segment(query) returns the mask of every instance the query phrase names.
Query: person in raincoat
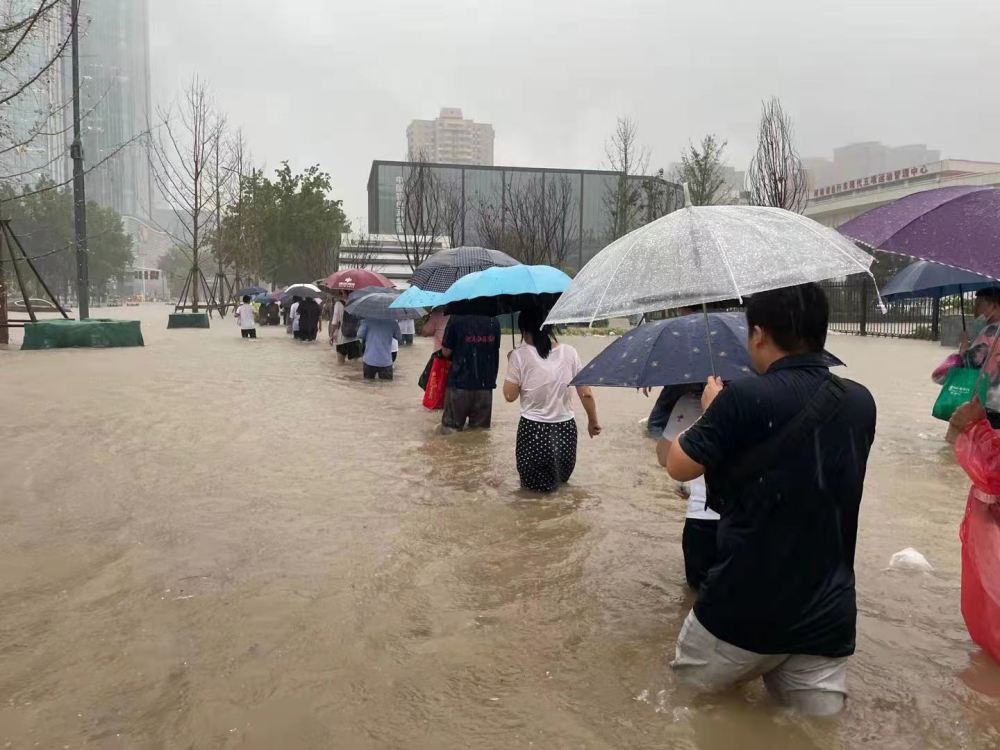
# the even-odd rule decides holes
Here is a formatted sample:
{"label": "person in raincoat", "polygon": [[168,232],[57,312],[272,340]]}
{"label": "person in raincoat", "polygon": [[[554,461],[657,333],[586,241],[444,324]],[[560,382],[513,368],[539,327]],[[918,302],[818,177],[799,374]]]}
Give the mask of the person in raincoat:
{"label": "person in raincoat", "polygon": [[994,430],[982,405],[974,400],[957,409],[950,420],[949,441],[953,443],[957,461],[972,481],[960,530],[962,549],[961,608],[970,638],[1000,663],[1000,436]]}
{"label": "person in raincoat", "polygon": [[948,357],[933,371],[932,378],[935,383],[943,385],[950,369],[957,367],[983,369],[989,374],[986,409],[986,416],[994,429],[1000,429],[1000,346],[994,346],[994,342],[1000,332],[1000,288],[988,288],[977,291],[975,306],[975,321],[973,325],[971,339],[969,333],[963,331],[959,352]]}

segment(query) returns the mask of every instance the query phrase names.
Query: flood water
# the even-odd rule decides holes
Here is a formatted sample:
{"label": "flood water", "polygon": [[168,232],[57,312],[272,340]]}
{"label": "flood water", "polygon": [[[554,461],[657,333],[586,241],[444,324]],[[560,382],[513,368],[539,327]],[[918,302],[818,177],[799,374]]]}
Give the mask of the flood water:
{"label": "flood water", "polygon": [[[422,411],[415,382],[430,351],[425,341],[402,351],[394,384],[364,383],[358,367],[338,367],[328,345],[293,343],[282,329],[261,329],[259,342],[242,342],[231,319],[206,330],[166,331],[166,305],[96,312],[143,319],[144,349],[0,353],[0,748],[689,748],[698,750],[796,748],[995,748],[1000,746],[1000,671],[969,640],[959,611],[959,525],[968,485],[941,442],[944,425],[928,416],[936,390],[927,375],[945,351],[922,342],[833,337],[828,348],[850,364],[846,374],[871,388],[879,405],[879,425],[862,511],[857,560],[860,640],[850,670],[851,697],[845,714],[831,721],[807,721],[772,706],[759,685],[722,697],[693,698],[674,682],[666,665],[691,599],[684,584],[680,543],[684,512],[639,425],[653,403],[630,390],[598,390],[603,436],[582,442],[572,485],[544,500],[519,493],[513,451],[518,408],[497,402],[493,432],[442,437],[435,434],[436,416]],[[891,554],[910,545],[924,553],[936,569],[932,574],[886,571]],[[585,362],[611,340],[573,337]]]}

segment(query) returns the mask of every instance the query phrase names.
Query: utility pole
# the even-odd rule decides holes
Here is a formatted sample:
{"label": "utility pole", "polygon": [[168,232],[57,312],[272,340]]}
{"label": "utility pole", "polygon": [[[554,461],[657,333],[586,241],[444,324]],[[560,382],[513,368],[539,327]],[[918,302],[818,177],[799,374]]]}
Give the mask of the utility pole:
{"label": "utility pole", "polygon": [[77,288],[79,315],[80,321],[89,318],[89,281],[85,181],[83,148],[81,130],[81,123],[79,47],[79,24],[80,0],[71,0],[71,40],[72,52],[73,140],[71,147],[71,157],[73,161],[73,180],[77,274]]}

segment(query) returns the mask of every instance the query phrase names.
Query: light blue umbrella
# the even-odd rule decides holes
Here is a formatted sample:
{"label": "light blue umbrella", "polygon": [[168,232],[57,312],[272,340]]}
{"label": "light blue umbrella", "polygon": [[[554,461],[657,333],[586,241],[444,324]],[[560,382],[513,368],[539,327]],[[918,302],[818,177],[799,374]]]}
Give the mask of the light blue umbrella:
{"label": "light blue umbrella", "polygon": [[390,306],[393,308],[414,308],[418,307],[431,308],[438,306],[440,298],[445,295],[440,292],[426,291],[412,285],[410,288],[403,292],[395,302]]}
{"label": "light blue umbrella", "polygon": [[572,280],[567,274],[553,267],[541,265],[518,265],[507,267],[494,267],[462,277],[457,281],[436,301],[438,305],[484,298],[505,298],[520,297],[524,295],[545,295],[560,294],[568,288]]}

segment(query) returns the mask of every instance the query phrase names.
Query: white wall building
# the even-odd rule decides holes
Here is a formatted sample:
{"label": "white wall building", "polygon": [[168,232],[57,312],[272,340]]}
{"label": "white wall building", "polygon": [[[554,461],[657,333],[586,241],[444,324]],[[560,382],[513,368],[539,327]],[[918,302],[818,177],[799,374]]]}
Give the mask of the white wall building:
{"label": "white wall building", "polygon": [[858,174],[831,184],[812,186],[805,215],[827,226],[836,227],[871,209],[914,193],[939,187],[969,185],[1000,186],[1000,163],[949,159],[906,166],[882,172]]}
{"label": "white wall building", "polygon": [[[341,235],[341,245],[338,251],[338,268],[362,268],[380,273],[393,281],[398,288],[404,289],[409,287],[409,280],[412,275],[412,269],[402,242],[396,235],[382,234],[352,233]],[[447,236],[436,237],[433,243],[434,251],[450,248],[451,244]],[[420,240],[421,247],[426,247],[426,237]]]}

